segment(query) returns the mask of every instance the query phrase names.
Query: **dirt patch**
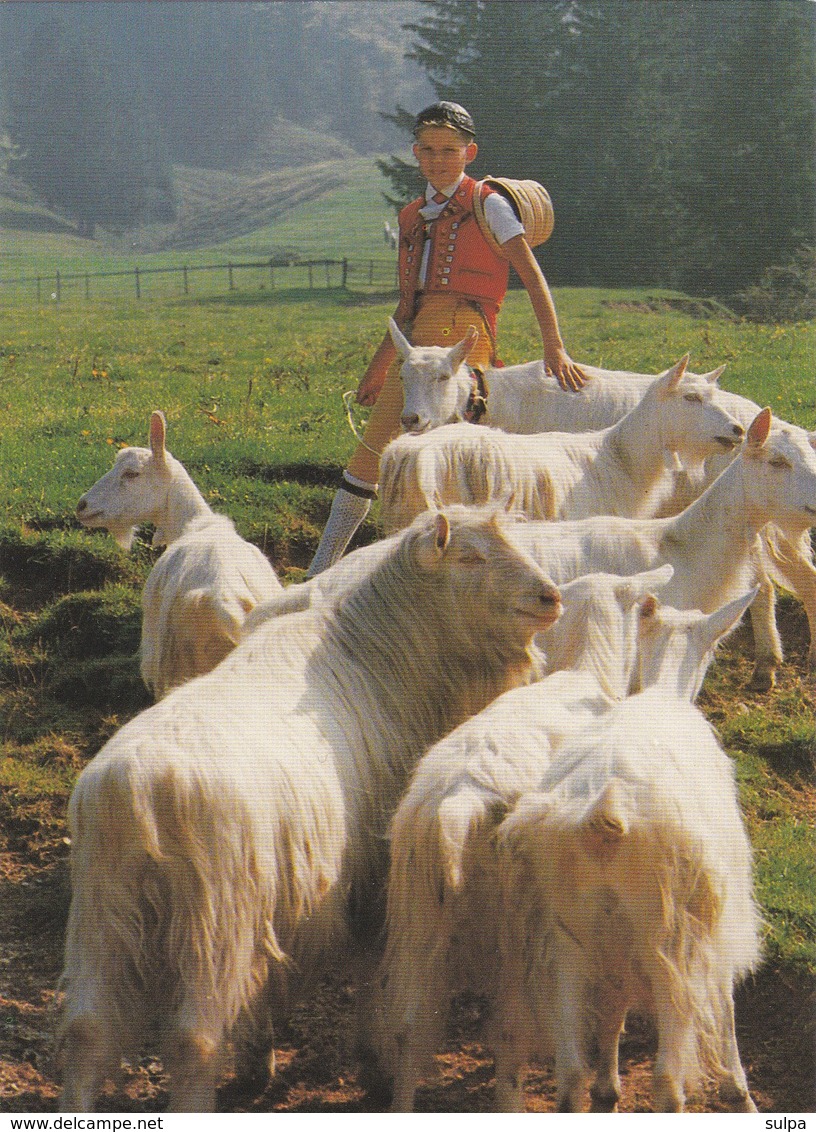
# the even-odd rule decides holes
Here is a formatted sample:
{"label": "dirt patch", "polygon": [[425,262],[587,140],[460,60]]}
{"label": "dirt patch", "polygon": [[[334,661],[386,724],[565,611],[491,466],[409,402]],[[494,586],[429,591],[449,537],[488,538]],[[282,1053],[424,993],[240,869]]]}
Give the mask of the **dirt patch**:
{"label": "dirt patch", "polygon": [[[33,860],[27,852],[0,852],[0,1110],[11,1113],[55,1112],[59,1090],[53,1059],[53,992],[61,968],[61,941],[67,907],[67,845],[54,836]],[[387,1112],[383,1094],[368,1089],[360,1068],[350,1053],[355,991],[341,978],[326,980],[297,1008],[276,1039],[276,1074],[264,1090],[253,1096],[228,1077],[219,1092],[219,1110],[239,1112]],[[816,1110],[814,1051],[814,988],[807,979],[794,973],[764,969],[741,989],[737,998],[738,1037],[743,1060],[758,1108],[771,1112],[808,1112]],[[438,1079],[424,1083],[417,1096],[417,1110],[428,1112],[491,1112],[493,1089],[491,1056],[479,1042],[480,1002],[466,996],[455,1003],[448,1042],[437,1058]],[[120,1084],[110,1087],[98,1107],[107,1112],[155,1112],[167,1106],[167,1082],[158,1058],[148,1053],[124,1070]],[[656,1041],[650,1024],[633,1019],[621,1043],[622,1112],[651,1111],[650,1073]],[[551,1068],[533,1066],[528,1075],[525,1100],[528,1111],[552,1112],[556,1098]],[[722,1111],[716,1095],[710,1091],[694,1096],[689,1111]]]}

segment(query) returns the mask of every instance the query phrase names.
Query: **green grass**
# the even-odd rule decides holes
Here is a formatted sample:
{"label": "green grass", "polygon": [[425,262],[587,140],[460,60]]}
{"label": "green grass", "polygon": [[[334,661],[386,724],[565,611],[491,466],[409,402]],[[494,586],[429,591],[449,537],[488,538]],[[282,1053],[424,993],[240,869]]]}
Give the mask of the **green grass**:
{"label": "green grass", "polygon": [[[332,497],[332,480],[354,447],[341,402],[342,392],[355,387],[395,304],[344,292],[241,293],[199,298],[0,306],[0,576],[0,799],[24,843],[41,803],[43,828],[55,828],[75,773],[113,731],[148,702],[137,673],[138,594],[156,554],[142,538],[128,555],[103,533],[81,532],[72,513],[79,497],[111,464],[119,445],[146,443],[149,412],[160,407],[168,416],[168,448],[182,460],[215,508],[233,517],[242,533],[263,548],[285,578],[299,578],[314,549]],[[799,603],[786,597],[781,608],[790,660],[774,693],[760,697],[746,692],[749,670],[745,632],[728,644],[710,676],[702,703],[737,760],[741,789],[756,854],[758,895],[768,922],[767,956],[770,963],[816,971],[812,768],[816,745],[813,693],[804,676],[806,628]],[[560,321],[569,350],[576,359],[617,368],[660,371],[688,350],[694,370],[729,364],[721,383],[808,427],[816,426],[813,377],[814,327],[805,325],[762,326],[644,306],[647,297],[675,298],[667,291],[555,289]],[[507,363],[529,359],[541,351],[536,325],[524,293],[512,292],[500,321],[501,352]],[[364,539],[377,538],[376,509],[363,530]]]}

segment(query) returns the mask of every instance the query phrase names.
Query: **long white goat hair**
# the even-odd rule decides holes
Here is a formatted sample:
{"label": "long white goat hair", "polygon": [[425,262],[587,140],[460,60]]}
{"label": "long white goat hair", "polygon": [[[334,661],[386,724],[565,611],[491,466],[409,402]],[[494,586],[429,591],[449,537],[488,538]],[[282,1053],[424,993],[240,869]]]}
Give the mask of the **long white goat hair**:
{"label": "long white goat hair", "polygon": [[156,700],[194,676],[210,671],[238,642],[246,614],[258,604],[282,592],[282,586],[267,558],[257,547],[240,537],[230,519],[213,512],[181,463],[165,449],[166,422],[162,413],[154,410],[150,422],[150,448],[127,447],[118,453],[114,466],[78,501],[77,516],[86,527],[106,527],[122,546],[130,546],[135,528],[148,520],[156,526],[153,544],[167,546],[149,574],[144,590],[141,647],[141,675]]}
{"label": "long white goat hair", "polygon": [[[565,611],[557,625],[540,636],[548,644],[555,632],[578,639],[569,670],[561,670],[532,685],[507,692],[430,749],[418,765],[391,825],[392,858],[388,899],[388,941],[382,969],[384,989],[384,1056],[395,1072],[395,1110],[410,1111],[417,1079],[439,1045],[451,994],[463,988],[477,989],[495,1003],[489,1014],[496,1018],[508,972],[497,961],[504,895],[499,880],[492,832],[522,794],[535,788],[561,745],[592,722],[602,717],[624,698],[637,660],[640,686],[655,684],[669,701],[679,691],[690,697],[699,686],[717,640],[739,620],[754,593],[710,615],[679,612],[661,605],[648,590],[667,588],[671,567],[627,578],[591,574],[561,588]],[[488,1040],[501,1062],[505,1045],[530,1053],[537,1035],[522,995],[514,995],[515,1018],[489,1027]],[[515,1110],[521,1105],[518,1065],[511,1080],[497,1072],[497,1108]],[[640,657],[644,635],[649,643],[647,657]],[[547,659],[557,669],[558,653]],[[521,955],[523,940],[512,944]]]}
{"label": "long white goat hair", "polygon": [[[535,790],[523,795],[496,832],[501,883],[506,896],[505,956],[518,981],[514,995],[525,999],[542,1046],[555,1045],[560,1108],[578,1112],[591,1074],[585,1051],[594,1033],[599,1045],[599,1075],[591,1090],[596,1111],[614,1107],[621,1093],[616,1063],[618,1038],[629,1009],[640,1008],[656,1016],[659,1046],[654,1071],[656,1109],[678,1112],[703,1071],[721,1082],[721,1095],[738,1111],[754,1111],[734,1034],[733,987],[758,963],[758,913],[753,899],[751,849],[741,818],[732,764],[702,714],[691,705],[653,689],[627,699],[562,747]],[[513,1077],[518,1054],[506,1057],[502,1075]],[[498,1025],[513,1025],[505,1013]]]}
{"label": "long white goat hair", "polygon": [[656,380],[629,414],[608,429],[586,433],[554,432],[519,435],[462,423],[444,426],[420,435],[403,434],[385,447],[380,470],[381,518],[387,533],[406,525],[419,512],[438,504],[502,502],[511,497],[513,506],[531,518],[552,519],[580,518],[602,513],[644,518],[656,513],[674,481],[667,470],[669,454],[698,463],[713,451],[730,450],[743,438],[743,427],[719,404],[720,392],[709,380],[687,378],[682,365]]}
{"label": "long white goat hair", "polygon": [[375,906],[385,873],[383,833],[413,764],[425,747],[528,675],[533,634],[559,615],[559,595],[535,563],[507,543],[503,516],[455,507],[444,515],[424,516],[392,545],[390,555],[339,603],[269,619],[210,673],[189,682],[124,726],[81,773],[70,802],[73,892],[67,935],[60,1045],[65,1071],[63,1108],[88,1112],[104,1076],[117,1068],[120,1055],[137,1044],[149,1020],[160,1022],[172,1081],[171,1104],[177,1112],[213,1108],[220,1050],[242,1011],[252,1007],[268,982],[276,1013],[286,1009],[284,987],[347,949],[347,908]]}

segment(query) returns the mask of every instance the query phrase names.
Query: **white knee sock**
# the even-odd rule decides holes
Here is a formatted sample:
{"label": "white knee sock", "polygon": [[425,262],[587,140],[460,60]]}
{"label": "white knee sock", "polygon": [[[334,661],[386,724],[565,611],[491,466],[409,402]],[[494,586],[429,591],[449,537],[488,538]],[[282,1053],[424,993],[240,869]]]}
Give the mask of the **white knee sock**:
{"label": "white knee sock", "polygon": [[[369,511],[371,504],[371,497],[354,494],[341,486],[334,497],[328,520],[315,555],[308,569],[306,578],[313,577],[332,565],[342,556],[355,532]],[[375,485],[368,485],[372,498],[375,491]]]}

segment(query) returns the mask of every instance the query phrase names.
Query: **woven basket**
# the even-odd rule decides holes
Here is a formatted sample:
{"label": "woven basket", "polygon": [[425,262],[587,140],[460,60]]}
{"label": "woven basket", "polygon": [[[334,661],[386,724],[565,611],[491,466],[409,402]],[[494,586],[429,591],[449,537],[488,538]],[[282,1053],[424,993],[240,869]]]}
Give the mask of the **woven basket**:
{"label": "woven basket", "polygon": [[509,201],[525,230],[525,236],[530,246],[534,247],[546,241],[552,233],[554,225],[554,214],[551,199],[546,189],[536,181],[487,177],[475,187],[473,199],[474,215],[482,234],[494,250],[501,255],[502,251],[485,220],[483,202],[481,198],[481,185],[486,184],[501,194]]}

